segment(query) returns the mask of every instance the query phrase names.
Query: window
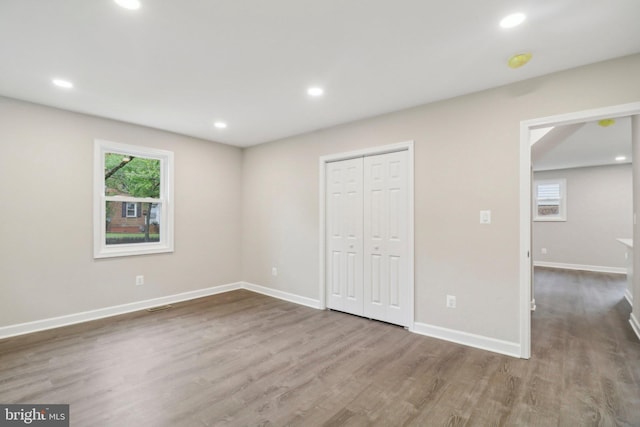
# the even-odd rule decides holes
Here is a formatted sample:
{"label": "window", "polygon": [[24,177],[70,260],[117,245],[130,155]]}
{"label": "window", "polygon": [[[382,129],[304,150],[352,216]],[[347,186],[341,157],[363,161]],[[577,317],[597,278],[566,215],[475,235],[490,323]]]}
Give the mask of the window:
{"label": "window", "polygon": [[554,179],[552,180],[536,180],[534,183],[534,221],[566,221],[566,179]]}
{"label": "window", "polygon": [[138,217],[138,204],[136,203],[126,203],[124,204],[125,208],[125,215],[123,216],[130,218],[134,217]]}
{"label": "window", "polygon": [[94,152],[94,257],[99,258],[158,253],[173,251],[173,152],[100,140],[95,140]]}

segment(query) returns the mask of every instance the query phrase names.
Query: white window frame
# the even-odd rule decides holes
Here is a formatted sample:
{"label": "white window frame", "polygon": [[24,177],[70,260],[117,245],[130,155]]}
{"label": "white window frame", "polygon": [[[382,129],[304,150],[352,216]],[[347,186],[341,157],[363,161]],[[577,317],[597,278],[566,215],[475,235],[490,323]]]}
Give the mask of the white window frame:
{"label": "white window frame", "polygon": [[[137,203],[129,202],[124,202],[126,203],[125,210],[126,218],[136,218],[138,217],[137,213],[138,209],[138,205]],[[129,205],[132,205],[133,207],[133,214],[131,215],[129,215]]]}
{"label": "white window frame", "polygon": [[[533,213],[534,221],[541,222],[558,222],[567,221],[567,202],[566,179],[562,178],[552,179],[534,180],[534,184],[532,193],[533,195],[533,205],[534,211]],[[538,206],[539,202],[538,195],[538,185],[559,185],[560,196],[559,201],[559,212],[557,215],[539,216],[538,213]]]}
{"label": "white window frame", "polygon": [[[174,252],[174,161],[173,152],[152,148],[96,139],[94,143],[94,258],[102,258]],[[106,152],[160,160],[160,198],[142,198],[126,196],[109,196],[105,195],[104,162]],[[106,201],[129,203],[157,203],[159,216],[163,219],[160,224],[160,240],[156,242],[150,242],[110,245],[106,244]]]}

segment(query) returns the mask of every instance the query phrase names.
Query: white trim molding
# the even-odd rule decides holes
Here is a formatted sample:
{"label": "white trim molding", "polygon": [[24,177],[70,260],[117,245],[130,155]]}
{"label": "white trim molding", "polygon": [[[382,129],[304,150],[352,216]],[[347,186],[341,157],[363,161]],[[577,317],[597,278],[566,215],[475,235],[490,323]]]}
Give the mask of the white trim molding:
{"label": "white trim molding", "polygon": [[320,309],[320,301],[246,282],[236,282],[227,284],[146,300],[61,316],[24,323],[0,327],[0,339],[81,323],[119,315],[169,304],[181,302],[241,289],[247,290],[316,309]]}
{"label": "white trim molding", "polygon": [[521,351],[520,344],[516,342],[511,342],[474,334],[446,328],[423,323],[415,322],[412,332],[423,335],[472,347],[518,358],[521,358]]}
{"label": "white trim molding", "polygon": [[[93,310],[89,311],[13,325],[0,327],[0,339],[42,331],[105,318],[165,305],[176,303],[242,289],[315,309],[325,309],[318,300],[271,288],[247,282],[242,281],[178,294]],[[440,339],[476,348],[515,357],[520,357],[521,352],[519,344],[465,332],[417,322],[413,322],[410,332]],[[635,325],[634,330],[639,331]]]}
{"label": "white trim molding", "polygon": [[626,289],[624,295],[625,298],[628,302],[631,307],[633,307],[633,297],[631,291],[628,289]]}
{"label": "white trim molding", "polygon": [[638,338],[639,340],[640,338],[640,323],[633,313],[631,313],[629,321],[633,330]]}
{"label": "white trim molding", "polygon": [[76,324],[119,315],[169,304],[176,303],[240,289],[243,289],[243,282],[236,282],[173,295],[140,301],[88,311],[61,316],[24,323],[0,327],[0,339]]}
{"label": "white trim molding", "polygon": [[540,267],[560,269],[573,270],[596,272],[604,273],[621,274],[626,275],[627,271],[625,267],[617,267],[597,266],[577,264],[563,263],[540,261],[534,261],[533,264],[536,267]]}
{"label": "white trim molding", "polygon": [[309,307],[316,309],[321,309],[320,302],[319,300],[301,296],[283,291],[266,287],[248,282],[241,282],[242,288],[247,290],[290,302]]}

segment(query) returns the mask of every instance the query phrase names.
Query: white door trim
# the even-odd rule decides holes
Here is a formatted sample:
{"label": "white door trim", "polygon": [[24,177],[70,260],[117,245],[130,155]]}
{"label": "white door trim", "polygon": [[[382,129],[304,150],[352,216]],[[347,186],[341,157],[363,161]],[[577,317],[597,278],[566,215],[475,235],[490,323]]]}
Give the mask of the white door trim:
{"label": "white door trim", "polygon": [[408,152],[408,197],[409,201],[408,216],[408,251],[409,306],[409,330],[414,332],[415,316],[415,307],[414,298],[415,294],[414,275],[414,145],[413,140],[399,143],[341,153],[326,155],[319,158],[319,283],[319,309],[326,309],[325,268],[325,254],[326,220],[325,216],[326,202],[325,165],[330,162],[355,158],[407,150]]}
{"label": "white door trim", "polygon": [[520,340],[521,358],[530,359],[531,353],[531,259],[529,252],[531,244],[531,154],[530,134],[531,130],[544,127],[566,125],[609,118],[614,118],[640,114],[640,102],[612,106],[522,121],[520,125],[520,254]]}

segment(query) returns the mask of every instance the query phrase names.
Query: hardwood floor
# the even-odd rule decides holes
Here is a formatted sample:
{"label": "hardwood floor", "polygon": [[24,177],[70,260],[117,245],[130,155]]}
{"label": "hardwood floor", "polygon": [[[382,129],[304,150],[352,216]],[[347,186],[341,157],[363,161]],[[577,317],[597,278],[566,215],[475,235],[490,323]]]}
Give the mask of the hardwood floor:
{"label": "hardwood floor", "polygon": [[470,426],[515,425],[533,426],[640,425],[640,346],[627,321],[630,309],[623,297],[625,283],[622,276],[537,269],[536,274],[537,311],[533,315],[533,359],[517,359],[409,333],[401,328],[336,312],[319,311],[246,291],[236,291],[174,305],[170,310],[152,313],[140,312],[0,341],[0,403],[70,403],[72,426],[120,426],[367,425]]}

